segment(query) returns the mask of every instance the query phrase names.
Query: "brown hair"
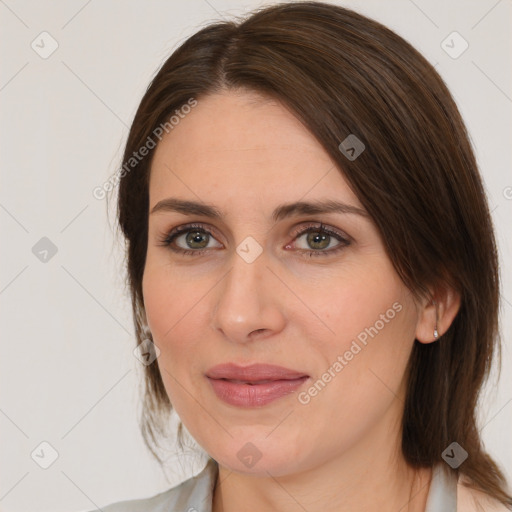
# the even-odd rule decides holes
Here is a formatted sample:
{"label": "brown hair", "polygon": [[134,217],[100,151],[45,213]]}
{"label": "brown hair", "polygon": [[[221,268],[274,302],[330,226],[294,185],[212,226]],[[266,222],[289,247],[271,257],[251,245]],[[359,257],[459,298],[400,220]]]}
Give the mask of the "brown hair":
{"label": "brown hair", "polygon": [[[244,89],[281,101],[309,130],[331,156],[380,231],[388,254],[401,279],[418,297],[427,294],[428,287],[448,285],[461,294],[461,307],[449,330],[434,344],[415,343],[409,360],[407,394],[403,418],[402,449],[406,461],[414,467],[432,467],[441,461],[441,453],[456,440],[470,455],[456,471],[468,477],[472,486],[508,505],[512,504],[502,472],[483,448],[475,413],[481,388],[488,375],[495,351],[499,348],[498,327],[499,281],[497,255],[491,219],[473,151],[460,113],[441,77],[420,53],[390,29],[349,9],[319,2],[282,3],[256,11],[246,20],[219,22],[206,26],[183,43],[165,62],[145,93],[134,119],[124,153],[125,162],[147,142],[153,131],[189,100],[219,91]],[[127,243],[127,268],[138,344],[145,338],[142,283],[147,245],[151,152],[128,172],[123,173],[119,188],[118,219]],[[145,392],[141,425],[146,444],[160,461],[155,451],[171,408],[157,364],[146,366]],[[352,133],[367,146],[356,160],[347,160],[338,145]]]}

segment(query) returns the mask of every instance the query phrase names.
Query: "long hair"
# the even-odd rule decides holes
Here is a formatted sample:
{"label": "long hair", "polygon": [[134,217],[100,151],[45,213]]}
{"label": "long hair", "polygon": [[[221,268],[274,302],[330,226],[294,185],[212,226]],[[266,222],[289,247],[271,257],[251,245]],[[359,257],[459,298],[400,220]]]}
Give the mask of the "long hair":
{"label": "long hair", "polygon": [[[417,296],[424,296],[429,286],[450,286],[461,295],[460,310],[448,331],[436,343],[422,344],[415,340],[407,370],[407,392],[402,424],[402,453],[412,467],[432,467],[441,461],[441,454],[454,440],[468,452],[469,458],[455,471],[468,477],[472,486],[510,506],[512,502],[502,472],[483,448],[476,417],[479,395],[499,346],[498,329],[499,286],[497,253],[489,209],[469,137],[457,106],[441,77],[419,52],[390,29],[349,9],[319,2],[291,2],[260,9],[243,20],[212,23],[191,36],[168,58],[150,84],[134,117],[122,160],[127,163],[133,155],[191,98],[198,102],[207,94],[228,90],[250,90],[280,101],[297,117],[330,155],[381,233],[387,254],[405,285]],[[131,292],[137,343],[145,339],[142,282],[147,248],[150,168],[154,148],[121,175],[118,200],[118,221],[126,240],[128,282]],[[171,406],[157,364],[145,367],[145,394],[141,424],[147,446],[158,459],[157,450]],[[338,147],[352,133],[367,146],[359,158],[348,160]]]}

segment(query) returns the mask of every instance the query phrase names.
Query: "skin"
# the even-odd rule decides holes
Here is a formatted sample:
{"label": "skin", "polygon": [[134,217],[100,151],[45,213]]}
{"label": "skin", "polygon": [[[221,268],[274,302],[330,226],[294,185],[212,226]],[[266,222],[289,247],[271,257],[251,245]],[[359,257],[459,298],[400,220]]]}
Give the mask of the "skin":
{"label": "skin", "polygon": [[[350,213],[300,214],[274,222],[271,214],[278,205],[297,201],[336,200],[363,209],[361,204],[321,145],[295,117],[280,104],[247,91],[228,91],[200,98],[196,107],[158,144],[152,163],[150,181],[150,210],[169,197],[212,204],[223,213],[220,219],[161,210],[150,213],[147,257],[143,281],[143,293],[148,324],[161,354],[157,360],[167,393],[182,422],[200,445],[219,463],[219,479],[214,495],[213,511],[371,511],[424,511],[431,470],[414,471],[406,465],[400,451],[400,428],[405,392],[404,371],[415,340],[432,343],[437,311],[431,301],[416,301],[397,275],[385,251],[379,232],[369,216]],[[218,399],[204,373],[213,366],[227,361],[243,365],[257,362],[275,364],[306,373],[311,378],[297,391],[262,407],[248,409],[229,405]],[[397,303],[402,309],[305,405],[298,400],[298,393],[310,388],[350,347],[353,340]],[[444,333],[457,313],[458,299],[450,290],[432,291],[438,307],[438,331]],[[162,242],[172,229],[190,223],[199,224],[212,235],[203,235],[203,245],[187,244],[186,233],[166,247]],[[308,234],[296,234],[300,229],[321,224],[351,240],[348,245],[331,236],[322,247],[308,244]],[[262,253],[249,264],[235,250],[250,235],[262,248]],[[253,467],[247,467],[236,455],[250,441],[262,456]],[[199,251],[206,244],[201,254],[186,255],[172,251],[170,247]]]}

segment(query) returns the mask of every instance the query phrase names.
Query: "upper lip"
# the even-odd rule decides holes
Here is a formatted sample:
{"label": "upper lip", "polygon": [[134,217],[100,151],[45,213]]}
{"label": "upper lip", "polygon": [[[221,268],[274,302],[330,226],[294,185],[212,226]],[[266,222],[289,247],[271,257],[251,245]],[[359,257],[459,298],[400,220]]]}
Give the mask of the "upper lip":
{"label": "upper lip", "polygon": [[250,382],[264,380],[290,380],[307,377],[307,374],[280,366],[267,364],[253,364],[246,366],[240,366],[232,363],[218,365],[211,368],[206,372],[206,376],[213,379],[220,379],[246,381]]}

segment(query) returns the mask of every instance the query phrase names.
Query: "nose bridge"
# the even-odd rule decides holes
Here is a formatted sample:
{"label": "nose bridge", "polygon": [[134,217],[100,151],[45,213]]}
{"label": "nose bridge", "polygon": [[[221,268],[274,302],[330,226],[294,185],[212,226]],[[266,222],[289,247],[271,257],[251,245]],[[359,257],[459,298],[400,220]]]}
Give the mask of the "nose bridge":
{"label": "nose bridge", "polygon": [[246,254],[250,252],[251,246],[245,254],[243,250],[248,248],[243,242],[239,245],[230,262],[230,269],[223,279],[216,296],[213,322],[216,329],[222,331],[225,336],[235,341],[248,341],[252,332],[264,330],[270,332],[280,330],[283,326],[284,318],[276,297],[271,288],[271,273],[267,268],[267,259],[264,254],[260,254],[254,259],[246,258]]}
{"label": "nose bridge", "polygon": [[262,273],[265,269],[263,263],[263,258],[250,263],[246,262],[237,253],[232,259],[231,270],[227,277],[225,293],[232,294],[234,299],[238,298],[242,301],[248,304],[252,301],[258,302],[258,293],[261,294],[262,290],[258,290],[258,281],[262,281],[263,277]]}

